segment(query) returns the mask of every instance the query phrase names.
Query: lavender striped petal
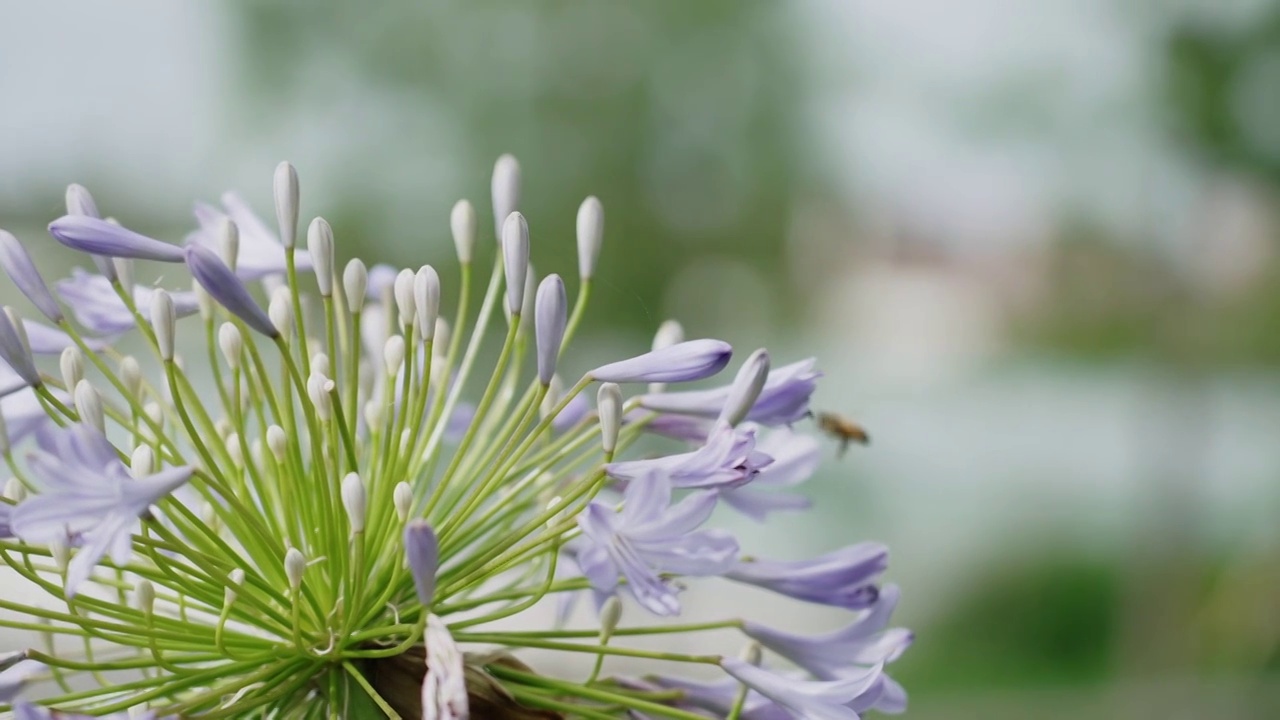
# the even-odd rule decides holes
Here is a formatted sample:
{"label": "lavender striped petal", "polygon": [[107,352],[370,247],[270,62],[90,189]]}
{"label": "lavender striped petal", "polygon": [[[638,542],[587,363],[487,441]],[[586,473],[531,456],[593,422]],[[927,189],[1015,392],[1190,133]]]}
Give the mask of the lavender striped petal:
{"label": "lavender striped petal", "polygon": [[182,248],[153,239],[101,219],[85,216],[66,215],[52,222],[48,227],[50,234],[61,243],[71,248],[95,255],[172,262],[183,262],[184,256]]}
{"label": "lavender striped petal", "polygon": [[0,359],[7,363],[18,376],[28,385],[35,386],[40,384],[40,378],[29,349],[19,333],[9,319],[9,313],[0,313]]}
{"label": "lavender striped petal", "polygon": [[716,374],[726,366],[732,354],[732,346],[722,341],[707,338],[680,343],[625,360],[605,365],[592,370],[589,374],[594,380],[605,382],[681,382],[699,380]]}
{"label": "lavender striped petal", "polygon": [[62,311],[22,244],[9,232],[0,229],[0,264],[18,288],[40,311],[53,322],[57,323],[63,319]]}
{"label": "lavender striped petal", "polygon": [[192,245],[187,247],[185,255],[187,265],[195,279],[209,294],[229,311],[244,321],[255,330],[273,339],[279,337],[279,332],[236,275],[213,251],[201,245]]}
{"label": "lavender striped petal", "polygon": [[414,582],[417,595],[422,604],[429,607],[433,599],[436,581],[436,573],[438,566],[438,541],[433,529],[425,520],[413,520],[406,525],[403,538],[407,560]]}

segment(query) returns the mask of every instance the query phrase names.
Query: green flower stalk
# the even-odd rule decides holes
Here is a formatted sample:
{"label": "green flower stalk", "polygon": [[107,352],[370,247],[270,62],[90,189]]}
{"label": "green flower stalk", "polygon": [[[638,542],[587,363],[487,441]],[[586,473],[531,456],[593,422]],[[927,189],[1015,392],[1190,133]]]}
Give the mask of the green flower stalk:
{"label": "green flower stalk", "polygon": [[[884,547],[862,542],[810,560],[770,560],[745,553],[732,534],[706,526],[720,503],[762,521],[807,504],[792,488],[813,473],[821,447],[788,426],[804,420],[818,374],[811,359],[770,371],[770,354],[756,350],[723,388],[668,393],[667,386],[712,377],[728,365],[732,349],[717,339],[684,340],[678,325],[667,322],[651,352],[596,367],[568,385],[558,373],[586,307],[604,233],[604,206],[591,196],[578,214],[579,277],[572,306],[562,277],[531,274],[529,225],[519,211],[520,165],[504,155],[492,177],[498,247],[487,280],[477,268],[477,212],[462,200],[449,218],[459,266],[452,309],[441,272],[334,263],[341,240],[321,217],[311,221],[298,248],[298,174],[285,162],[274,174],[275,230],[232,193],[220,207],[197,205],[198,229],[179,247],[101,219],[87,189],[68,190],[68,214],[49,225],[54,239],[92,255],[103,275],[80,272],[48,289],[18,240],[0,230],[0,265],[54,326],[23,319],[8,307],[0,320],[0,451],[13,475],[0,502],[0,561],[25,581],[20,598],[0,598],[0,625],[44,641],[0,658],[0,709],[25,719],[108,715],[263,718],[855,717],[864,710],[902,711],[906,694],[882,669],[911,643],[910,633],[886,626],[899,593],[877,583],[888,562]],[[803,601],[849,609],[855,624],[830,636],[802,637],[732,616],[712,622],[680,622],[680,593],[688,579],[710,576],[751,584]],[[767,667],[754,643],[746,659],[637,648],[634,638],[734,629],[806,674]],[[707,684],[656,675],[629,679],[607,673],[609,657],[701,665],[723,680]],[[587,628],[540,627],[520,617],[545,600],[566,613],[580,595],[594,597],[600,618]],[[190,289],[136,286],[134,261],[182,264],[194,279]],[[529,647],[591,658],[589,676],[568,678],[520,659]],[[622,459],[646,433],[676,438],[682,446],[665,457]],[[136,328],[151,358],[124,355],[112,341]],[[647,612],[667,618],[666,624],[624,622]],[[647,394],[626,397],[631,383],[649,383]],[[478,308],[472,302],[476,282],[485,284]],[[496,339],[496,361],[482,366]],[[43,356],[58,356],[54,375]]]}

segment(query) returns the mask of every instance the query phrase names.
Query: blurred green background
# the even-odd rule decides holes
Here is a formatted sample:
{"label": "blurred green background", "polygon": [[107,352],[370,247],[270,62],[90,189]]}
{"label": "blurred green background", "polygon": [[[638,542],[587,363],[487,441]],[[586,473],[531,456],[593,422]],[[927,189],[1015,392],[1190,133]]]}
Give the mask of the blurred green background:
{"label": "blurred green background", "polygon": [[[818,501],[811,518],[790,518],[764,529],[737,523],[747,545],[811,554],[854,539],[883,539],[895,550],[892,578],[907,588],[899,620],[917,630],[917,644],[894,669],[912,696],[911,718],[1280,718],[1280,253],[1280,4],[1271,0],[934,0],[791,2],[294,2],[41,4],[1,0],[0,21],[0,224],[35,245],[47,270],[74,259],[39,240],[69,181],[88,185],[105,211],[163,238],[178,239],[190,227],[189,204],[237,187],[266,213],[273,165],[287,157],[302,174],[304,216],[322,213],[333,223],[342,253],[402,265],[451,265],[448,208],[467,196],[487,215],[489,170],[500,152],[520,157],[537,269],[574,276],[573,214],[584,195],[597,194],[606,205],[606,249],[582,344],[585,357],[643,347],[662,318],[679,317],[691,335],[715,335],[789,360],[816,353],[827,375],[815,404],[855,416],[871,427],[875,445],[828,463],[808,488]],[[803,623],[829,628],[839,616],[804,610]],[[724,602],[714,593],[697,601],[708,612]]]}

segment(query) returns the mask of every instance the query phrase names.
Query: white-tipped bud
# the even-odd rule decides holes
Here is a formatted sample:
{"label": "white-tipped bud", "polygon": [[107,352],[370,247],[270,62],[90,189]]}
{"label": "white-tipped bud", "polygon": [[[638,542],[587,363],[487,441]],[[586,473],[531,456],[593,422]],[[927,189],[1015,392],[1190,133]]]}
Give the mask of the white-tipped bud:
{"label": "white-tipped bud", "polygon": [[118,373],[122,385],[131,398],[140,399],[143,385],[143,378],[141,369],[137,359],[132,356],[126,356],[119,362]]}
{"label": "white-tipped bud", "polygon": [[341,487],[341,498],[348,517],[352,533],[358,533],[363,532],[365,526],[367,497],[363,481],[359,474],[352,472],[344,477]]}
{"label": "white-tipped bud", "polygon": [[105,419],[101,396],[88,380],[82,380],[75,386],[73,395],[75,407],[81,421],[92,426],[100,432],[105,432]]}
{"label": "white-tipped bud", "polygon": [[[652,349],[656,351],[683,342],[685,338],[684,330],[681,324],[673,319],[668,319],[661,324],[655,333],[652,344]],[[648,392],[653,393],[660,393],[664,391],[667,385],[661,382],[649,383]]]}
{"label": "white-tipped bud", "polygon": [[153,613],[155,600],[155,589],[153,584],[148,580],[144,578],[138,580],[134,588],[134,597],[136,606],[145,616],[149,616]]}
{"label": "white-tipped bud", "polygon": [[218,232],[218,248],[220,257],[230,270],[235,271],[237,267],[240,250],[240,237],[237,225],[229,217],[223,217],[220,221]]}
{"label": "white-tipped bud", "polygon": [[501,238],[504,224],[508,216],[519,209],[521,193],[521,171],[519,163],[513,155],[504,154],[496,160],[491,182],[491,190],[494,213],[495,229],[497,237]]}
{"label": "white-tipped bud", "polygon": [[604,224],[604,213],[602,203],[594,196],[589,196],[582,203],[578,211],[576,223],[580,276],[584,281],[593,277],[602,244]]}
{"label": "white-tipped bud", "polygon": [[67,567],[70,560],[70,546],[66,536],[58,535],[53,538],[49,544],[50,553],[55,566],[60,574],[65,575],[67,571]]}
{"label": "white-tipped bud", "polygon": [[615,595],[609,597],[601,608],[600,613],[601,632],[600,635],[602,642],[606,642],[611,638],[621,619],[623,607],[621,602],[618,597]]}
{"label": "white-tipped bud", "polygon": [[66,210],[68,215],[85,216],[96,218],[101,217],[96,203],[88,190],[81,185],[73,183],[68,186],[65,195]]}
{"label": "white-tipped bud", "polygon": [[365,403],[363,407],[363,415],[366,423],[371,431],[376,431],[381,429],[383,416],[381,404],[372,400]]}
{"label": "white-tipped bud", "polygon": [[291,297],[289,291],[286,287],[278,287],[272,294],[268,306],[268,316],[273,326],[282,337],[290,337],[293,330],[293,309]]}
{"label": "white-tipped bud", "polygon": [[312,371],[327,376],[331,376],[331,363],[328,355],[323,352],[315,352],[311,358],[311,365]]}
{"label": "white-tipped bud", "polygon": [[317,281],[319,293],[323,297],[330,297],[333,291],[334,271],[334,259],[335,255],[333,231],[329,223],[321,217],[316,217],[311,223],[308,229],[307,243]]}
{"label": "white-tipped bud", "polygon": [[502,248],[507,289],[507,309],[513,315],[521,312],[524,304],[524,292],[529,269],[529,228],[523,215],[517,212],[512,212],[502,227]]}
{"label": "white-tipped bud", "polygon": [[770,369],[770,358],[766,350],[762,348],[753,352],[743,363],[729,389],[728,397],[718,419],[732,426],[742,422],[749,414],[765,385]]}
{"label": "white-tipped bud", "polygon": [[250,446],[250,457],[255,466],[261,466],[264,460],[265,446],[264,442],[260,439],[255,439]]}
{"label": "white-tipped bud", "polygon": [[348,262],[344,270],[343,276],[344,290],[349,311],[358,315],[363,309],[368,288],[368,271],[366,266],[360,259],[356,258]]}
{"label": "white-tipped bud", "polygon": [[413,501],[412,489],[408,483],[402,481],[397,484],[393,491],[393,505],[398,518],[402,524],[407,521],[410,513]]}
{"label": "white-tipped bud", "polygon": [[745,662],[752,665],[759,665],[762,658],[762,649],[759,643],[752,641],[744,646],[740,652],[739,658]]}
{"label": "white-tipped bud", "polygon": [[273,186],[276,212],[281,242],[287,248],[295,247],[300,195],[298,179],[296,170],[288,161],[279,163],[275,171]]}
{"label": "white-tipped bud", "polygon": [[136,479],[142,479],[156,473],[157,468],[155,458],[155,454],[151,446],[143,444],[135,447],[131,454],[130,465],[130,471],[132,476]]}
{"label": "white-tipped bud", "polygon": [[308,394],[320,420],[327,421],[332,418],[333,410],[330,392],[334,387],[334,383],[324,375],[313,372],[307,380],[307,386]]}
{"label": "white-tipped bud", "polygon": [[233,433],[234,429],[230,419],[225,417],[221,417],[213,424],[218,437],[224,441]]}
{"label": "white-tipped bud", "polygon": [[240,367],[243,350],[243,339],[238,327],[229,322],[224,322],[220,327],[218,333],[218,341],[220,349],[230,369],[234,371]]}
{"label": "white-tipped bud", "polygon": [[287,436],[283,428],[278,425],[272,425],[267,428],[266,436],[268,449],[277,462],[284,462],[287,453],[288,443]]}
{"label": "white-tipped bud", "polygon": [[62,352],[60,358],[60,371],[65,388],[74,388],[84,377],[84,357],[77,346],[67,346]]}
{"label": "white-tipped bud", "polygon": [[472,261],[477,232],[477,215],[475,209],[469,201],[464,199],[458,201],[452,209],[450,217],[450,225],[457,256],[461,264],[466,265]]}
{"label": "white-tipped bud", "polygon": [[563,503],[563,500],[561,496],[557,495],[551,498],[547,503],[546,510],[551,513],[546,522],[546,527],[553,530],[559,522],[560,511],[558,510]]}
{"label": "white-tipped bud", "polygon": [[193,281],[192,290],[197,302],[197,307],[202,320],[207,321],[213,317],[215,306],[213,299],[198,281]]}
{"label": "white-tipped bud", "polygon": [[551,378],[539,409],[540,413],[540,418],[544,419],[554,410],[555,406],[559,403],[564,392],[563,382],[559,375],[553,375]]}
{"label": "white-tipped bud", "polygon": [[214,505],[206,501],[201,504],[200,509],[200,517],[202,522],[207,526],[216,534],[220,532],[222,525],[221,520]]}
{"label": "white-tipped bud", "polygon": [[394,298],[399,312],[399,321],[402,328],[411,328],[417,311],[414,299],[414,292],[415,276],[414,272],[408,269],[403,269],[397,274],[393,287]]}
{"label": "white-tipped bud", "polygon": [[237,568],[231,571],[228,576],[227,585],[224,590],[224,606],[229,606],[235,602],[238,596],[238,592],[245,582],[246,575],[243,569]]}
{"label": "white-tipped bud", "polygon": [[224,440],[225,448],[235,470],[243,470],[245,467],[245,460],[241,443],[241,438],[237,432],[231,432]]}
{"label": "white-tipped bud", "polygon": [[598,390],[597,407],[602,436],[602,445],[605,453],[612,453],[616,448],[621,426],[623,400],[620,388],[616,383],[603,383]]}
{"label": "white-tipped bud", "polygon": [[134,264],[132,259],[126,258],[112,258],[110,262],[116,280],[124,290],[132,295],[135,287],[134,272]]}
{"label": "white-tipped bud", "polygon": [[388,376],[394,377],[400,370],[404,360],[405,354],[405,342],[403,337],[399,335],[393,335],[385,342],[383,355],[386,372]]}
{"label": "white-tipped bud", "polygon": [[164,420],[164,409],[162,405],[155,401],[150,401],[143,406],[143,410],[151,424],[157,428],[163,430]]}
{"label": "white-tipped bud", "polygon": [[171,296],[165,290],[156,290],[152,298],[150,311],[152,324],[161,358],[166,361],[172,361],[174,354],[174,348],[176,325],[176,310]]}
{"label": "white-tipped bud", "polygon": [[306,560],[302,553],[296,548],[289,548],[285,554],[284,565],[286,576],[292,590],[296,592],[301,586],[306,567]]}
{"label": "white-tipped bud", "polygon": [[440,311],[440,280],[438,274],[432,266],[424,265],[417,272],[414,279],[414,301],[419,333],[423,341],[430,341],[434,339],[436,324]]}
{"label": "white-tipped bud", "polygon": [[4,486],[4,496],[16,504],[24,501],[28,495],[26,488],[16,477],[10,477],[6,482]]}

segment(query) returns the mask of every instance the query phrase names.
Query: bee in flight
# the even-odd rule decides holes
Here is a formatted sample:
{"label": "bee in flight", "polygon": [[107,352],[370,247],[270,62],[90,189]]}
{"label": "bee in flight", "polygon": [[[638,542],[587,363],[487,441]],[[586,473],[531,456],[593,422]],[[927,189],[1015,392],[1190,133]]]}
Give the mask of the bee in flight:
{"label": "bee in flight", "polygon": [[839,414],[830,412],[820,412],[816,414],[816,423],[821,431],[840,442],[838,457],[843,457],[852,441],[862,445],[869,445],[870,438],[867,432],[861,425],[850,419]]}

